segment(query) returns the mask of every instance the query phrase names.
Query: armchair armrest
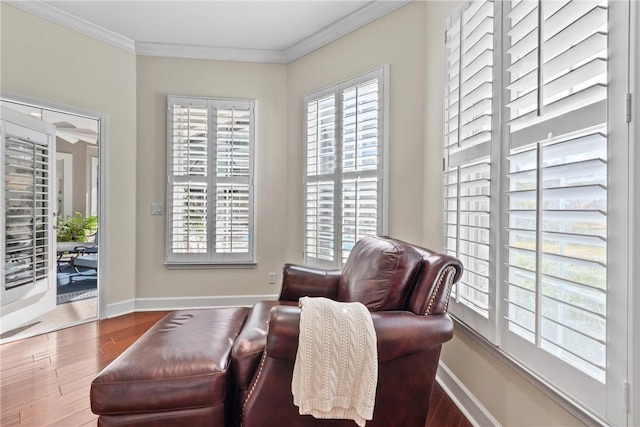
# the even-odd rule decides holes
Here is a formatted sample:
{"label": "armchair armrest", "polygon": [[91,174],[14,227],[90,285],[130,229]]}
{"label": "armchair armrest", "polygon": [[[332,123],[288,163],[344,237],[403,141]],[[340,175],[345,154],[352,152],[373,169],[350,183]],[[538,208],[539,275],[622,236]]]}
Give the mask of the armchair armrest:
{"label": "armchair armrest", "polygon": [[336,300],[338,293],[338,287],[341,275],[341,270],[325,270],[309,267],[291,264],[284,264],[283,271],[282,289],[280,295],[279,300],[284,301],[298,301],[300,297],[306,296],[315,297],[325,297]]}
{"label": "armchair armrest", "polygon": [[415,313],[429,316],[447,313],[450,295],[453,285],[461,278],[463,271],[463,267],[461,262],[457,259],[449,255],[436,253],[422,248],[417,248],[423,257],[424,261],[423,267],[412,295],[409,301],[408,308]]}
{"label": "armchair armrest", "polygon": [[[401,358],[413,354],[427,351],[451,339],[453,335],[453,323],[448,314],[430,316],[426,317],[403,311],[387,311],[385,312],[372,312],[372,318],[377,337],[378,357],[379,361],[383,362]],[[278,306],[271,309],[267,342],[267,353],[271,358],[294,361],[296,356],[298,344],[300,312],[300,307]]]}

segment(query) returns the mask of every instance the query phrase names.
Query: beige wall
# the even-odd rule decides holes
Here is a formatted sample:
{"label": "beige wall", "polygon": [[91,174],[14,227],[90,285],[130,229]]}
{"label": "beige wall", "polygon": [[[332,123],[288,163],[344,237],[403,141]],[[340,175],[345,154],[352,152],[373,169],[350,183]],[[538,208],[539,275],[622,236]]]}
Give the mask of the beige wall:
{"label": "beige wall", "polygon": [[425,2],[413,2],[289,64],[288,95],[288,153],[287,162],[289,166],[288,187],[291,230],[287,244],[287,258],[300,261],[302,250],[302,142],[303,106],[304,96],[315,91],[385,65],[390,64],[390,132],[389,155],[389,235],[412,242],[421,240],[424,169],[422,163],[424,149],[423,138],[424,102],[421,95],[424,91],[425,55],[425,31],[424,18]]}
{"label": "beige wall", "polygon": [[[577,419],[533,386],[513,370],[466,336],[460,331],[456,331],[454,339],[443,346],[441,359],[503,426],[568,426],[583,425]],[[451,1],[429,1],[426,5],[426,44],[425,133],[424,137],[425,151],[424,228],[424,245],[441,249],[442,245],[442,206],[441,202],[443,117],[444,71],[444,20],[459,3]]]}
{"label": "beige wall", "polygon": [[[138,135],[138,152],[137,175],[138,188],[137,211],[137,298],[201,297],[212,296],[277,294],[279,286],[268,285],[268,272],[277,272],[279,277],[283,265],[287,231],[290,226],[287,220],[287,172],[290,167],[297,167],[298,163],[292,165],[287,163],[286,107],[287,75],[286,65],[166,58],[139,56],[137,69]],[[169,270],[164,266],[165,254],[165,216],[150,216],[150,202],[166,202],[166,95],[203,96],[254,99],[258,101],[258,119],[256,153],[256,217],[257,267],[253,269],[226,268],[191,270]]]}
{"label": "beige wall", "polygon": [[24,95],[48,101],[87,109],[108,115],[109,125],[109,139],[107,148],[110,167],[108,185],[107,224],[108,236],[107,271],[106,282],[109,304],[135,298],[136,196],[136,100],[135,79],[136,59],[134,55],[2,3],[0,7],[1,40],[0,57],[1,64],[0,91]]}
{"label": "beige wall", "polygon": [[585,425],[517,373],[485,350],[462,332],[456,331],[455,338],[443,346],[441,359],[499,422],[504,426],[560,426],[564,427]]}

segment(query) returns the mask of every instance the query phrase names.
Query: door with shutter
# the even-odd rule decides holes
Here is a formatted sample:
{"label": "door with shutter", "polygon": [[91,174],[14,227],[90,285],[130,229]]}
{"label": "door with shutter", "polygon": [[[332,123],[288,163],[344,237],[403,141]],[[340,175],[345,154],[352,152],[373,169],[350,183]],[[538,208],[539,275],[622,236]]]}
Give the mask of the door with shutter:
{"label": "door with shutter", "polygon": [[0,219],[0,227],[5,230],[0,236],[3,260],[0,272],[1,281],[0,294],[1,332],[3,333],[21,326],[53,309],[56,305],[55,238],[53,227],[55,167],[55,131],[53,126],[31,117],[3,108],[0,129],[0,173],[3,177],[0,189],[0,203],[4,209]]}

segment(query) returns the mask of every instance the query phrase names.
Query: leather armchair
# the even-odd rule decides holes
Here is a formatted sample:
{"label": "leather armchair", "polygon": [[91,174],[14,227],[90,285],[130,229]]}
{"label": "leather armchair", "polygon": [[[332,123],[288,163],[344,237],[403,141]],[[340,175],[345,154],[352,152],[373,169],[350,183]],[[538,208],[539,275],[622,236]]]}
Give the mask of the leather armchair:
{"label": "leather armchair", "polygon": [[299,298],[305,296],[320,296],[346,302],[360,301],[370,310],[377,337],[378,375],[373,420],[366,424],[370,427],[424,427],[429,409],[428,405],[442,344],[453,336],[453,324],[446,312],[452,286],[462,275],[462,266],[457,259],[386,237],[365,237],[356,243],[342,271],[329,271],[288,264],[284,266],[283,287],[278,301],[260,301],[250,309],[243,307],[184,310],[169,313],[105,369],[93,380],[90,393],[92,410],[99,415],[98,426],[222,426],[268,427],[355,426],[352,420],[316,419],[308,415],[301,416],[293,402],[291,387],[298,342],[300,317]]}
{"label": "leather armchair", "polygon": [[322,296],[345,302],[360,301],[370,309],[377,336],[379,370],[373,420],[366,423],[371,427],[423,427],[426,422],[429,400],[438,364],[442,344],[453,337],[453,324],[446,311],[452,286],[462,275],[462,265],[456,258],[424,249],[398,240],[385,237],[367,237],[356,243],[343,271],[329,271],[288,264],[284,266],[282,290],[278,301],[260,302],[253,307],[232,350],[231,370],[237,390],[231,424],[247,427],[260,426],[355,426],[351,420],[320,420],[307,415],[301,416],[293,403],[291,384],[298,342],[300,311],[296,303],[301,296]]}

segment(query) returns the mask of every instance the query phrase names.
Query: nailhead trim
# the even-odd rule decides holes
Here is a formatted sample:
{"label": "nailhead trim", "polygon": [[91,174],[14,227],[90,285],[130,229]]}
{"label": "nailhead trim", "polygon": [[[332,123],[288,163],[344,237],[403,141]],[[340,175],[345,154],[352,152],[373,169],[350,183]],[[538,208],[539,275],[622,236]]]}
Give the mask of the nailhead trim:
{"label": "nailhead trim", "polygon": [[[453,287],[453,282],[455,275],[455,271],[451,271],[450,277],[447,287],[448,285],[448,290],[447,294],[446,299],[444,310],[445,314],[448,310],[448,305],[450,301],[450,297]],[[453,270],[456,270],[452,267],[449,267]]]}
{"label": "nailhead trim", "polygon": [[244,419],[245,410],[246,410],[247,403],[251,396],[261,375],[267,355],[266,347],[261,360],[261,361],[257,375],[253,382],[250,390],[243,404],[243,408],[242,409],[240,427],[242,427]]}
{"label": "nailhead trim", "polygon": [[[449,266],[443,271],[438,280],[436,287],[428,304],[427,311],[426,309],[425,315],[427,316],[431,314],[431,310],[435,301],[435,300],[438,295],[440,287],[446,276],[451,273],[455,273],[455,267]],[[452,284],[454,275],[452,274],[448,284],[448,290],[446,298],[445,309],[444,311],[446,312],[448,308],[449,299],[452,288]]]}

